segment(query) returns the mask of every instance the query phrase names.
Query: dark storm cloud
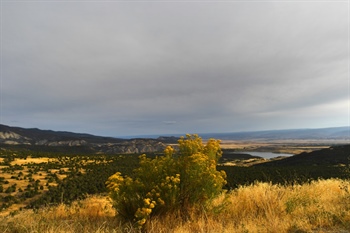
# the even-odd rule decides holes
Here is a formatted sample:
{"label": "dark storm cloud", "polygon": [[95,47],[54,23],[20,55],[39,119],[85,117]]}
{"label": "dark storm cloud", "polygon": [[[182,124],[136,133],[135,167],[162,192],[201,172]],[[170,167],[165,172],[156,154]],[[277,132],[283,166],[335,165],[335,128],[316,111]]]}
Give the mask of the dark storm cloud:
{"label": "dark storm cloud", "polygon": [[19,122],[24,126],[80,131],[109,135],[227,131],[299,127],[316,127],[344,125],[348,124],[348,11],[346,2],[205,2],[47,2],[19,2],[3,1],[2,6],[2,123]]}

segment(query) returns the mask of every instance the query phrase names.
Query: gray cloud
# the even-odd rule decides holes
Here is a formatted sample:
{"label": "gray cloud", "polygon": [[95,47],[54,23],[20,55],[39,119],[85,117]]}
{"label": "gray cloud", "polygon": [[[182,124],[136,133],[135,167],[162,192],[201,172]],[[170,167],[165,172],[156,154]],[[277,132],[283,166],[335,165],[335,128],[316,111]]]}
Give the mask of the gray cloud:
{"label": "gray cloud", "polygon": [[348,84],[348,12],[346,3],[320,2],[192,2],[58,2],[16,2],[4,1],[2,5],[2,84],[1,88],[2,104],[1,120],[5,125],[15,121],[21,126],[85,132],[112,136],[139,134],[232,131],[302,127],[316,127],[348,125]]}

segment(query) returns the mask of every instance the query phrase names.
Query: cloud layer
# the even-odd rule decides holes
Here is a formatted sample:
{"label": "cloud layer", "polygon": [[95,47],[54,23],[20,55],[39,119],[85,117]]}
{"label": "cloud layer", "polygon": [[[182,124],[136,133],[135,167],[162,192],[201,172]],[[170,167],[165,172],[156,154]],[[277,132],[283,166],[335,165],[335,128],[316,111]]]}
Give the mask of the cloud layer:
{"label": "cloud layer", "polygon": [[348,125],[349,79],[348,11],[346,2],[220,2],[114,2],[110,1],[92,2],[67,1],[19,2],[4,1],[2,5],[2,35],[1,120],[4,124],[83,132],[113,136],[147,134],[221,132],[268,129],[339,126]]}

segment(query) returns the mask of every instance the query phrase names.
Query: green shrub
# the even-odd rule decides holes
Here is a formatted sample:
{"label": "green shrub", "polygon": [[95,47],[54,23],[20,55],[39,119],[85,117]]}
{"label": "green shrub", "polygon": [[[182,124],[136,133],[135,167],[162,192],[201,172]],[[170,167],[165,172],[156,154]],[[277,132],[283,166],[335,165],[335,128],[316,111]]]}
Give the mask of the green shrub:
{"label": "green shrub", "polygon": [[216,170],[217,163],[222,154],[219,143],[219,140],[211,139],[204,145],[201,138],[196,135],[187,135],[179,140],[179,145],[177,150],[170,146],[165,149],[164,156],[157,157],[153,159],[148,158],[144,155],[140,155],[139,168],[135,169],[133,178],[125,176],[118,172],[111,176],[106,183],[108,189],[114,206],[118,213],[124,220],[136,222],[141,228],[149,217],[170,212],[185,214],[194,209],[202,209],[217,195],[222,191],[226,176],[225,172]]}

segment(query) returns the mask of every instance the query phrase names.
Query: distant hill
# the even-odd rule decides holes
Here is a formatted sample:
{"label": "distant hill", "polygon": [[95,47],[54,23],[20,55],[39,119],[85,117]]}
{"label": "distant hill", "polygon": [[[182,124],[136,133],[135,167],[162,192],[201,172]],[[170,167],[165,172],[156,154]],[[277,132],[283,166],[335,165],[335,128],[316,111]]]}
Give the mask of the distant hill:
{"label": "distant hill", "polygon": [[119,139],[111,137],[105,137],[90,135],[91,134],[76,133],[61,131],[43,130],[35,128],[29,128],[29,129],[17,127],[13,127],[0,124],[0,139],[3,142],[7,142],[11,140],[15,143],[22,144],[46,144],[51,142],[64,141],[75,141],[79,140],[83,142],[80,143],[101,143],[116,142],[120,142],[127,141],[124,139]]}
{"label": "distant hill", "polygon": [[328,166],[331,165],[350,164],[350,144],[348,145],[344,145],[332,146],[332,147],[314,151],[307,153],[305,152],[279,160],[275,160],[255,165],[253,166],[315,166],[324,165]]}
{"label": "distant hill", "polygon": [[252,140],[256,139],[273,140],[298,139],[313,139],[317,140],[324,139],[350,139],[350,127],[346,126],[347,127],[333,127],[329,128],[307,129],[298,129],[276,130],[257,131],[245,132],[219,133],[215,133],[201,134],[202,138],[218,138],[224,140]]}
{"label": "distant hill", "polygon": [[[0,145],[34,146],[57,147],[76,147],[83,148],[96,153],[135,153],[156,152],[163,151],[168,143],[177,143],[178,135],[163,136],[155,138],[137,138],[125,139],[110,137],[97,136],[89,134],[60,131],[44,130],[33,128],[25,129],[27,128],[14,127],[0,124]],[[312,139],[319,140],[323,139],[346,140],[350,140],[349,134],[350,132],[350,127],[336,127],[332,128],[308,129],[273,130],[267,131],[242,132],[226,133],[213,133],[200,135],[203,139],[214,138],[225,140],[277,140]]]}
{"label": "distant hill", "polygon": [[164,137],[157,139],[144,139],[140,138],[134,139],[124,139],[109,137],[104,137],[87,134],[57,131],[47,130],[43,130],[35,128],[25,129],[27,128],[13,127],[0,124],[0,145],[25,146],[42,147],[42,149],[49,147],[67,147],[68,150],[71,147],[80,148],[84,151],[88,151],[98,153],[139,153],[163,151],[165,148],[167,143],[172,140],[172,138]]}

